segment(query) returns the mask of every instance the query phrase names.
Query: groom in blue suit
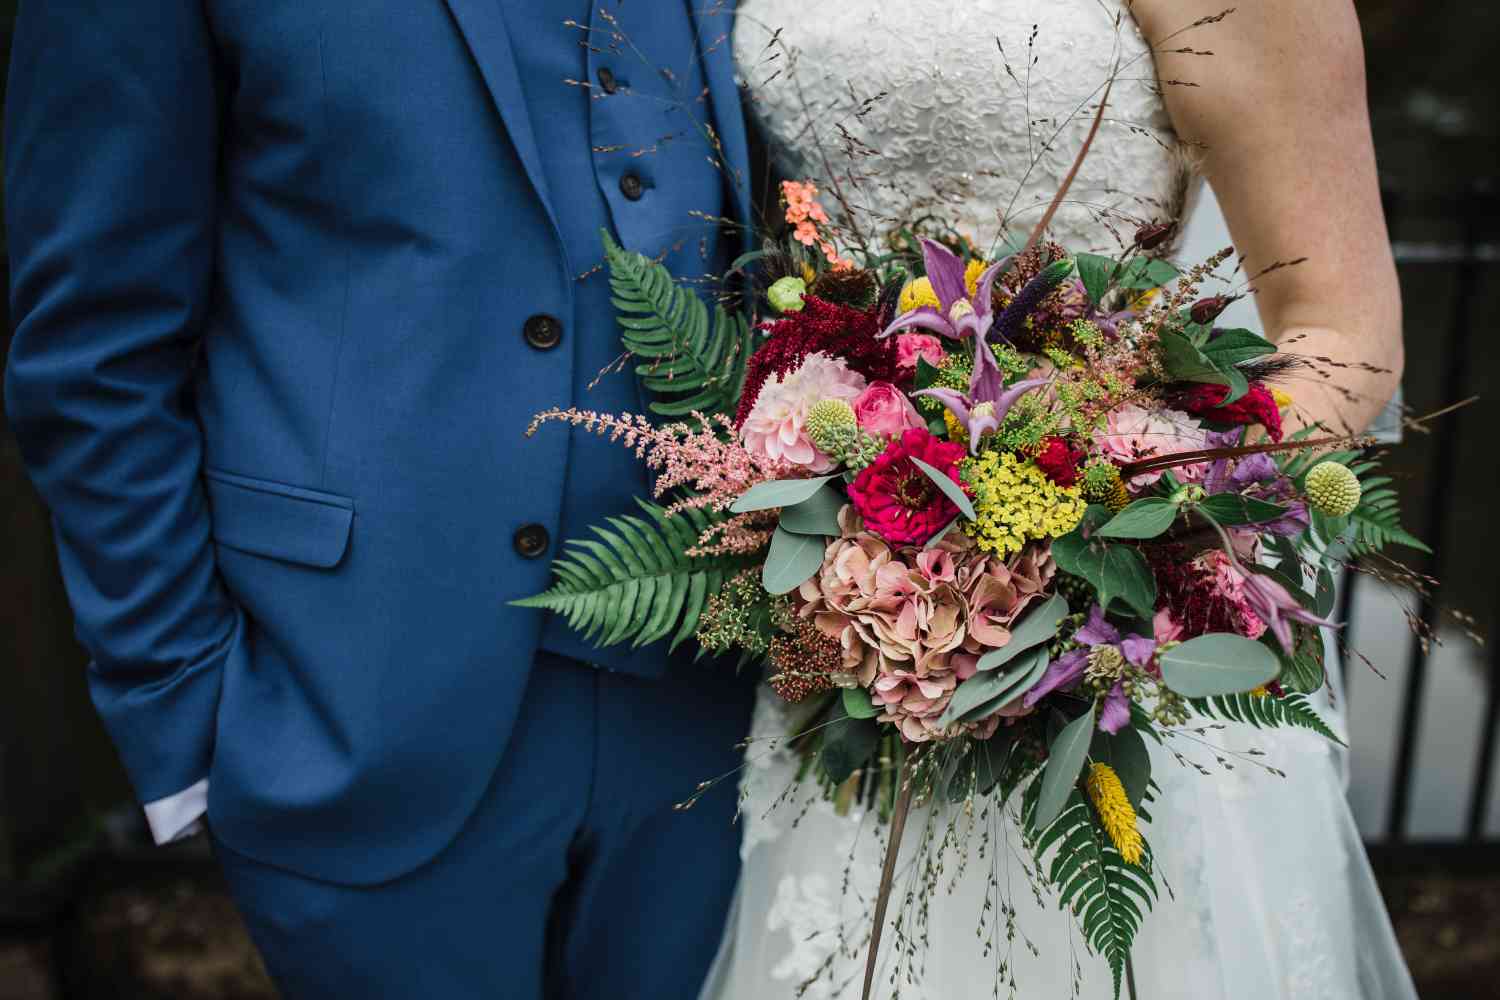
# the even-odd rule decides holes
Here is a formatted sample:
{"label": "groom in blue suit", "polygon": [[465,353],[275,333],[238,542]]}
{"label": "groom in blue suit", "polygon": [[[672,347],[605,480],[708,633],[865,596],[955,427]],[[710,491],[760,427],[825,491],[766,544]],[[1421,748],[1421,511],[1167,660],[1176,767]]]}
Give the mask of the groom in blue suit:
{"label": "groom in blue suit", "polygon": [[558,541],[631,506],[646,484],[630,453],[578,431],[521,436],[532,414],[555,405],[638,411],[644,402],[620,355],[598,235],[601,228],[684,276],[720,273],[737,240],[713,220],[748,218],[745,136],[728,45],[732,3],[697,0],[23,0],[15,34],[6,123],[6,194],[16,328],[5,384],[7,410],[38,488],[49,503],[79,636],[92,655],[91,689],[159,840],[207,827],[252,932],[287,997],[692,998],[717,943],[737,872],[732,779],[685,813],[672,809],[699,781],[734,768],[752,697],[747,678],[670,658],[662,648],[595,651],[554,621],[506,603],[545,588]]}

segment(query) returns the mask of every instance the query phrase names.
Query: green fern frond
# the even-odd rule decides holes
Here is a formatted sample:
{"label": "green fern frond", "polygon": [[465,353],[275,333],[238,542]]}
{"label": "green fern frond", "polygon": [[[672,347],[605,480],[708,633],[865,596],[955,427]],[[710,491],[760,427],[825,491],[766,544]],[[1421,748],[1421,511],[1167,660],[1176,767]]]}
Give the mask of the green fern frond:
{"label": "green fern frond", "polygon": [[540,594],[511,602],[515,606],[545,609],[564,616],[570,627],[601,647],[629,641],[635,648],[670,636],[673,649],[693,635],[708,598],[718,593],[728,578],[755,563],[754,555],[695,557],[684,554],[710,525],[722,519],[722,515],[690,508],[669,517],[659,505],[637,501],[650,520],[635,516],[609,517],[607,526],[592,527],[597,539],[570,540],[553,567],[557,579],[551,588]]}
{"label": "green fern frond", "polygon": [[1300,694],[1287,694],[1280,697],[1243,694],[1194,699],[1188,701],[1198,713],[1206,717],[1244,723],[1256,728],[1296,727],[1312,731],[1333,742],[1345,745]]}
{"label": "green fern frond", "polygon": [[1023,797],[1022,817],[1033,855],[1041,866],[1051,854],[1046,879],[1059,890],[1061,904],[1068,906],[1079,920],[1090,949],[1107,961],[1114,978],[1114,997],[1119,998],[1125,963],[1145,915],[1159,895],[1151,873],[1153,856],[1147,843],[1140,866],[1125,862],[1100,825],[1090,804],[1078,787],[1071,792],[1061,814],[1042,832],[1032,830],[1040,781],[1033,781]]}
{"label": "green fern frond", "polygon": [[645,386],[657,397],[650,405],[651,411],[667,417],[680,417],[696,411],[706,414],[733,412],[736,405],[755,338],[745,318],[716,305],[711,325],[708,308],[694,291],[678,283],[666,267],[639,254],[623,250],[606,232],[603,237],[610,274],[611,289],[625,348],[641,362],[635,370]]}

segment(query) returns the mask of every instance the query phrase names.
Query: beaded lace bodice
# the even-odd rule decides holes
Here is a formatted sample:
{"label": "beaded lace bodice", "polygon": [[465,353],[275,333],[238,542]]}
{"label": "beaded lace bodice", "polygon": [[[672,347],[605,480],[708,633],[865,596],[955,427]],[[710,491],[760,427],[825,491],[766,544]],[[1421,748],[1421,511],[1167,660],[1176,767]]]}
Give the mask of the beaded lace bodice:
{"label": "beaded lace bodice", "polygon": [[1115,78],[1101,132],[1051,229],[1055,238],[1074,249],[1111,247],[1113,231],[1133,229],[1134,220],[1176,217],[1187,185],[1146,42],[1118,0],[985,0],[964,4],[914,0],[899,4],[789,0],[741,0],[733,45],[751,116],[762,126],[782,173],[818,181],[834,214],[835,183],[858,216],[889,226],[934,216],[987,247],[1007,218],[1014,229],[1031,229],[1058,188],[1088,131],[1107,80]]}

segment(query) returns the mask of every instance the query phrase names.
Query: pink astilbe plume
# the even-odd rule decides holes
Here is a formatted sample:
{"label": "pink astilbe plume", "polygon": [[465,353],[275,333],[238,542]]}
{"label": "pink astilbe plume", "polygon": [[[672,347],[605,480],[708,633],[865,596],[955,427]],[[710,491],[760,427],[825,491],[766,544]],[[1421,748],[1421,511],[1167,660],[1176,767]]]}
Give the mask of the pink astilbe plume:
{"label": "pink astilbe plume", "polygon": [[[531,437],[544,423],[563,422],[599,435],[633,450],[648,468],[656,472],[652,495],[658,498],[679,487],[690,489],[695,495],[675,502],[667,508],[669,514],[691,508],[724,510],[753,485],[768,480],[793,477],[799,473],[794,465],[747,452],[734,434],[732,421],[720,414],[710,417],[694,412],[691,420],[658,427],[639,414],[609,415],[589,410],[553,408],[536,415],[526,433]],[[741,530],[746,524],[734,518],[719,530]]]}

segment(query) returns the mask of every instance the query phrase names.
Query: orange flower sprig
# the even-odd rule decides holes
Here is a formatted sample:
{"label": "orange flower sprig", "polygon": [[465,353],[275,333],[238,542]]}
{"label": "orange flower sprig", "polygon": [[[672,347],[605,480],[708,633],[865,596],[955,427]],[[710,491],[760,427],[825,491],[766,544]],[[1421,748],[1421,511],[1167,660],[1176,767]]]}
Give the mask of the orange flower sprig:
{"label": "orange flower sprig", "polygon": [[782,195],[786,205],[785,220],[794,227],[793,238],[807,247],[817,246],[836,271],[852,270],[854,266],[852,261],[839,257],[833,242],[823,229],[830,221],[826,211],[817,200],[818,190],[813,183],[788,180],[781,182]]}

